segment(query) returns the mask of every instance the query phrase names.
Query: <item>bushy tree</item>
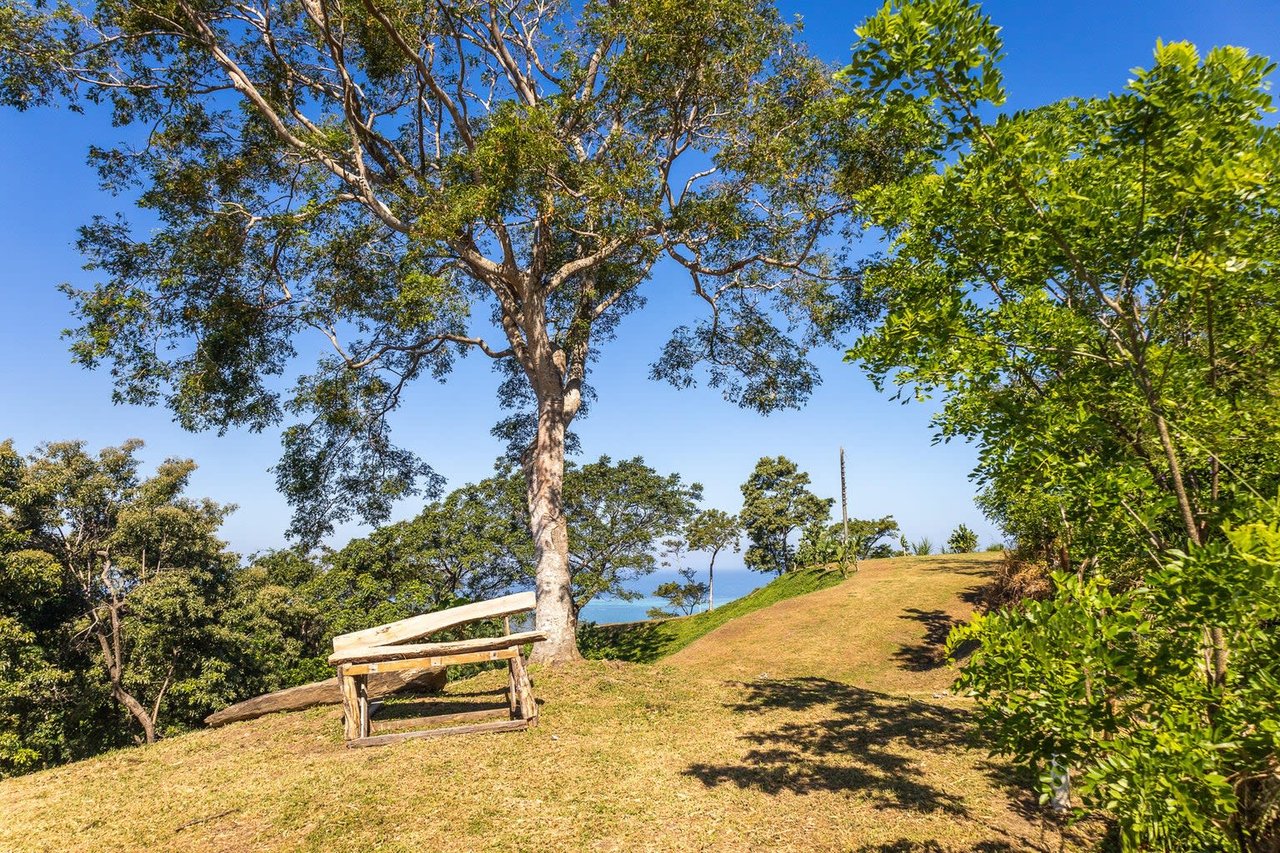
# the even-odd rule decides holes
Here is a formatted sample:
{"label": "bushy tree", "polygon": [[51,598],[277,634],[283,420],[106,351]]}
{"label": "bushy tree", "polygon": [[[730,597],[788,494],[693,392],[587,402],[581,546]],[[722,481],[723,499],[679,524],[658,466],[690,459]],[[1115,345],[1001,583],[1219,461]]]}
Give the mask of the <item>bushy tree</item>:
{"label": "bushy tree", "polygon": [[[1228,528],[1223,539],[1173,556],[1138,588],[1117,591],[1105,578],[1055,574],[1055,597],[979,617],[950,637],[951,648],[970,640],[978,644],[957,685],[978,697],[983,730],[1005,751],[1046,776],[1050,757],[1072,769],[1072,787],[1087,806],[1109,811],[1118,817],[1126,849],[1182,851],[1273,850],[1280,835],[1280,780],[1276,776],[1280,751],[1280,636],[1274,628],[1280,616],[1280,504],[1255,514],[1268,520]],[[1205,639],[1205,623],[1221,625],[1233,658],[1224,680],[1214,678],[1212,647]]]}
{"label": "bushy tree", "polygon": [[[3,557],[9,597],[21,596],[20,605],[2,614],[7,666],[16,677],[12,684],[34,688],[28,697],[7,690],[5,745],[9,766],[16,770],[75,755],[82,745],[61,743],[56,729],[81,726],[100,735],[105,744],[118,743],[125,730],[94,704],[107,697],[129,716],[139,741],[153,742],[164,730],[189,725],[236,690],[228,662],[233,639],[223,626],[223,611],[238,561],[214,535],[230,508],[181,496],[195,464],[187,460],[166,460],[151,477],[142,478],[135,454],[142,442],[132,441],[89,455],[81,442],[51,443],[23,460],[6,441],[0,448],[6,473],[0,501],[3,512]],[[49,709],[37,710],[26,705],[41,695],[54,699]],[[47,687],[34,684],[47,676]]]}
{"label": "bushy tree", "polygon": [[653,550],[664,538],[680,534],[695,511],[703,493],[700,483],[685,484],[679,474],[661,475],[639,457],[615,462],[603,455],[597,461],[567,469],[564,498],[572,545],[570,552],[575,616],[594,596],[605,594],[624,599],[640,597],[624,585],[655,570],[658,562]]}
{"label": "bushy tree", "polygon": [[[1010,115],[995,114],[1003,95],[998,65],[1002,48],[996,27],[966,0],[918,0],[888,5],[862,28],[848,75],[860,97],[877,90],[886,108],[921,120],[933,139],[919,151],[916,176],[873,196],[892,249],[866,271],[867,296],[882,305],[882,323],[852,350],[875,380],[942,395],[940,434],[977,442],[983,508],[1025,547],[1036,549],[1058,570],[1058,597],[970,634],[982,642],[970,680],[1004,745],[1028,760],[1050,761],[1055,748],[1081,769],[1093,805],[1112,805],[1130,846],[1162,849],[1275,849],[1274,792],[1275,744],[1254,735],[1279,725],[1267,700],[1251,707],[1254,722],[1237,729],[1235,701],[1252,702],[1260,676],[1253,661],[1267,600],[1253,569],[1259,556],[1230,537],[1258,513],[1256,499],[1280,488],[1280,360],[1272,340],[1280,324],[1280,293],[1274,272],[1280,257],[1280,132],[1262,117],[1271,107],[1268,60],[1228,46],[1201,54],[1188,43],[1157,44],[1153,66],[1136,70],[1124,90],[1105,98],[1071,99]],[[1193,580],[1165,556],[1178,548],[1218,568]],[[1208,749],[1217,743],[1248,772],[1234,776]],[[1059,657],[1041,685],[1033,658]],[[1212,558],[1229,544],[1239,552],[1225,562]]]}
{"label": "bushy tree", "polygon": [[948,539],[946,549],[947,553],[960,554],[972,553],[978,549],[978,535],[966,525],[960,524],[953,530]]}
{"label": "bushy tree", "polygon": [[654,595],[667,601],[671,610],[661,607],[650,608],[647,612],[648,618],[669,618],[679,614],[690,615],[708,600],[710,590],[709,585],[698,580],[694,571],[689,568],[681,568],[678,573],[684,582],[668,581],[661,584],[654,590]]}
{"label": "bushy tree", "polygon": [[[384,521],[396,499],[441,485],[427,465],[392,441],[387,419],[416,380],[443,378],[458,357],[475,352],[493,360],[503,378],[500,400],[515,413],[498,428],[522,463],[538,570],[537,625],[551,635],[533,654],[545,660],[575,658],[569,536],[561,497],[570,424],[582,413],[592,358],[626,314],[640,307],[652,266],[662,257],[684,269],[703,314],[680,318],[652,373],[683,388],[703,376],[735,402],[764,412],[800,404],[819,380],[807,353],[845,329],[852,317],[844,263],[827,251],[853,205],[835,186],[870,183],[897,166],[892,137],[875,132],[852,101],[835,97],[829,69],[807,55],[768,0],[444,3],[133,0],[7,4],[0,28],[0,101],[22,108],[57,100],[109,102],[116,122],[145,127],[142,150],[94,145],[91,156],[109,190],[133,188],[151,226],[143,236],[120,218],[95,217],[78,244],[102,281],[72,295],[79,316],[73,351],[81,364],[110,364],[120,401],[166,404],[187,429],[264,428],[289,416],[278,485],[297,508],[294,533],[313,538],[352,513]],[[283,395],[280,377],[311,349],[309,334],[328,352]]]}
{"label": "bushy tree", "polygon": [[459,488],[442,499],[428,503],[415,518],[382,527],[321,558],[321,569],[304,590],[324,614],[330,635],[349,632],[470,601],[494,597],[529,583],[533,565],[533,550],[518,509],[522,499],[518,476],[495,477]]}
{"label": "bushy tree", "polygon": [[814,522],[806,527],[796,551],[796,560],[799,565],[824,565],[832,563],[845,563],[868,559],[891,557],[894,552],[890,540],[900,534],[899,525],[891,515],[878,519],[848,519],[848,545],[845,541],[845,527],[843,523],[827,524],[823,521]]}
{"label": "bushy tree", "polygon": [[810,482],[809,474],[800,471],[795,463],[785,457],[761,457],[745,484],[741,486],[743,506],[739,516],[740,522],[750,541],[750,545],[744,555],[744,561],[748,567],[760,571],[775,571],[781,574],[795,565],[795,552],[787,540],[793,531],[802,530],[814,522],[825,522],[828,518],[835,499],[818,497],[807,488]]}

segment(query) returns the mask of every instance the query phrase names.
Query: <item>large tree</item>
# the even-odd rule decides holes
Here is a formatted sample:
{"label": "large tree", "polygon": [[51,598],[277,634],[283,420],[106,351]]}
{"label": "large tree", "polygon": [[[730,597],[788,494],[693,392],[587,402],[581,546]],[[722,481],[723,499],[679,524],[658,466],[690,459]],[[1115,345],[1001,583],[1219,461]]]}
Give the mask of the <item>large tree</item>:
{"label": "large tree", "polygon": [[[856,101],[832,99],[830,71],[806,54],[768,0],[621,0],[574,5],[546,0],[416,4],[395,0],[119,0],[81,0],[48,13],[42,4],[12,3],[0,18],[0,98],[20,108],[80,95],[109,102],[117,122],[147,127],[142,148],[92,149],[105,187],[133,191],[157,227],[141,238],[121,218],[96,218],[79,243],[103,279],[96,287],[73,293],[80,319],[73,347],[82,364],[110,363],[121,401],[168,404],[186,428],[267,427],[288,412],[303,417],[286,431],[278,484],[298,509],[294,532],[314,536],[354,511],[372,522],[386,518],[395,500],[439,481],[415,455],[391,444],[387,418],[415,379],[444,376],[456,357],[475,350],[495,360],[504,377],[502,400],[517,411],[501,428],[523,460],[531,528],[538,555],[536,624],[552,638],[534,652],[543,661],[576,657],[567,534],[561,498],[567,429],[584,404],[590,360],[624,315],[644,303],[640,288],[659,259],[684,272],[706,313],[679,324],[652,371],[683,387],[702,375],[737,403],[763,411],[799,404],[819,379],[806,353],[849,321],[840,261],[818,251],[851,207],[836,185],[864,185],[898,164],[893,140],[862,121]],[[329,353],[286,394],[278,378],[309,345],[308,332],[328,341]]]}
{"label": "large tree", "polygon": [[[83,678],[90,691],[102,691],[127,712],[148,744],[163,731],[162,718],[174,716],[179,724],[196,719],[231,691],[227,661],[234,643],[222,607],[233,578],[236,559],[214,535],[229,508],[181,496],[194,465],[188,460],[167,460],[152,477],[141,478],[135,453],[142,442],[132,441],[90,456],[79,442],[51,443],[23,460],[8,441],[0,445],[0,464],[8,472],[0,492],[0,560],[9,596],[26,588],[26,605],[13,614],[0,611],[0,624],[15,678],[46,674],[68,687]],[[67,711],[78,725],[106,731],[105,740],[116,740],[116,734],[95,709]],[[44,731],[25,729],[24,714],[12,713],[15,730],[0,731],[0,743],[11,733],[38,750]],[[14,639],[23,640],[26,650],[13,662]],[[65,694],[58,702],[67,708],[78,702]],[[65,661],[59,673],[50,663]],[[65,757],[57,751],[44,757]]]}
{"label": "large tree", "polygon": [[1232,46],[1201,53],[1188,43],[1157,44],[1150,68],[1133,69],[1127,86],[1107,98],[1073,98],[1012,114],[997,114],[1002,97],[999,29],[969,0],[916,0],[889,4],[861,29],[849,73],[861,98],[871,86],[894,109],[919,118],[931,137],[915,159],[919,173],[872,200],[892,245],[866,276],[868,291],[884,308],[883,323],[852,350],[875,380],[941,396],[940,433],[977,442],[984,506],[1005,528],[1052,560],[1056,597],[1025,612],[983,617],[966,635],[981,642],[962,684],[978,694],[986,722],[1001,747],[1030,763],[1058,759],[1071,765],[1084,802],[1113,810],[1131,847],[1183,850],[1278,850],[1280,797],[1273,641],[1277,595],[1275,508],[1258,502],[1280,488],[1280,286],[1280,135],[1270,120],[1269,60]]}
{"label": "large tree", "polygon": [[572,542],[570,557],[575,614],[596,595],[606,594],[621,598],[640,598],[623,584],[656,570],[655,547],[666,537],[677,536],[695,512],[703,493],[700,483],[685,484],[679,474],[661,475],[639,457],[615,462],[605,455],[594,462],[568,468],[565,486],[565,505]]}

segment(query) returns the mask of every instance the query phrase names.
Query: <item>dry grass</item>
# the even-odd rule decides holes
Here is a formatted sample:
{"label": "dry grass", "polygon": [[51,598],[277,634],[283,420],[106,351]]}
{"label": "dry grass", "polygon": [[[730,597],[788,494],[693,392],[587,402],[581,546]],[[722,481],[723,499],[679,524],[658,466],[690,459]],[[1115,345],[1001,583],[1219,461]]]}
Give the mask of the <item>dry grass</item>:
{"label": "dry grass", "polygon": [[[929,657],[936,622],[965,612],[964,592],[980,583],[988,564],[969,556],[865,563],[863,572],[838,587],[777,604],[724,626],[656,666],[597,662],[533,671],[544,714],[540,728],[518,733],[412,741],[376,749],[345,750],[335,710],[286,714],[197,733],[0,783],[0,850],[711,850],[1010,851],[1059,849],[1057,832],[1042,830],[1027,800],[1014,793],[1009,772],[966,743],[971,729],[959,700],[931,698],[951,677]],[[490,704],[506,676],[490,673],[450,686],[453,701]]]}
{"label": "dry grass", "polygon": [[942,661],[942,649],[951,626],[968,619],[1001,555],[981,552],[977,554],[910,557],[864,561],[858,574],[845,583],[798,597],[743,616],[666,659],[685,668],[739,678],[755,677],[764,672],[775,678],[815,676],[899,695],[928,696],[948,689],[956,673]]}

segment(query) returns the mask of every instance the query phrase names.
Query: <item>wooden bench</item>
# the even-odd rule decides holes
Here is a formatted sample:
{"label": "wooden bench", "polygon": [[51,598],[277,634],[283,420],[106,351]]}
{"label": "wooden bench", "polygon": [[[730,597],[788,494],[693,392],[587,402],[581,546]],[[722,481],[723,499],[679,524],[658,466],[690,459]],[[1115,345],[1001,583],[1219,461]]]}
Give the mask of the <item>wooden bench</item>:
{"label": "wooden bench", "polygon": [[[537,724],[538,710],[520,647],[547,639],[545,633],[536,631],[511,633],[510,616],[534,610],[536,596],[531,591],[426,614],[335,637],[329,663],[336,665],[344,712],[344,737],[348,747],[374,746],[407,739],[489,731],[510,731],[529,727]],[[433,715],[402,722],[424,725],[434,722],[472,721],[501,715],[508,719],[377,735],[371,732],[368,677],[372,674],[408,669],[443,668],[451,665],[506,660],[508,665],[508,708]],[[480,620],[503,618],[505,635],[444,642],[414,642],[439,631]]]}

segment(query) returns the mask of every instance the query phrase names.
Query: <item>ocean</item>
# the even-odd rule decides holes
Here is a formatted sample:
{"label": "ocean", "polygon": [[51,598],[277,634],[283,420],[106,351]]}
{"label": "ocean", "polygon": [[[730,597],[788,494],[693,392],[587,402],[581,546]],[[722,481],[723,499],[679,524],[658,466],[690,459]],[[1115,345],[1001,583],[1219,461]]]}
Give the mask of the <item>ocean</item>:
{"label": "ocean", "polygon": [[[580,621],[603,624],[644,620],[650,608],[667,605],[666,601],[651,595],[657,586],[667,581],[677,581],[682,580],[674,569],[664,568],[625,584],[627,589],[643,594],[643,598],[630,601],[604,596],[598,596],[590,601],[579,614]],[[772,573],[760,573],[741,566],[717,567],[715,577],[715,599],[717,607],[742,596],[768,583],[776,576]],[[706,568],[696,569],[696,580],[706,581]],[[704,604],[699,610],[706,610]]]}

